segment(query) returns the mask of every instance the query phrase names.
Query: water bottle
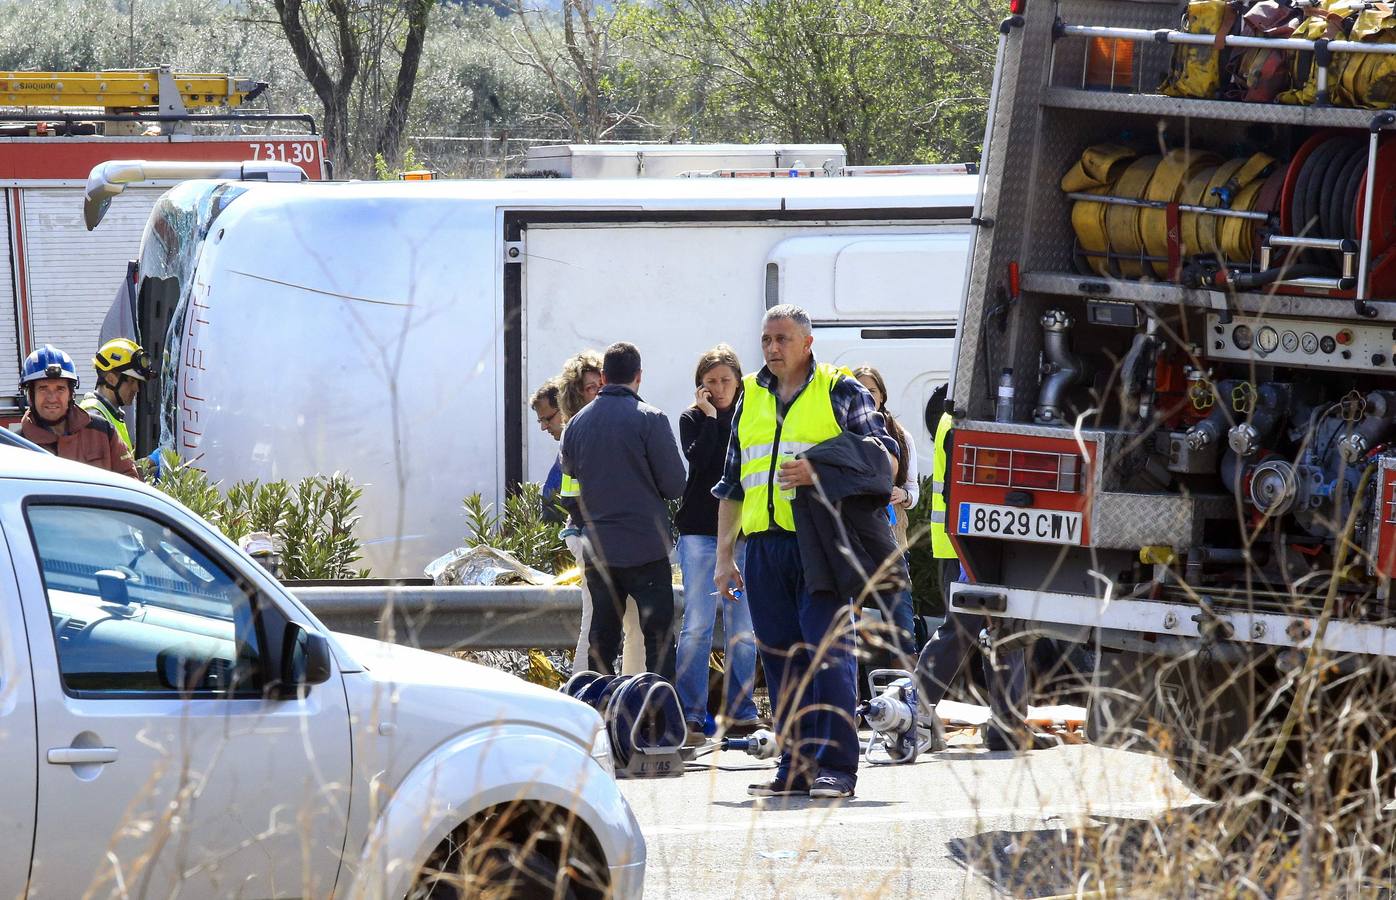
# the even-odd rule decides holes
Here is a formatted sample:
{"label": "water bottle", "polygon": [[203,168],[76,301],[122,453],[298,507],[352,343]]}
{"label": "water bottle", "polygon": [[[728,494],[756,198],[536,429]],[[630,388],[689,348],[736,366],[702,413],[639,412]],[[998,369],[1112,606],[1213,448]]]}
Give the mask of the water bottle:
{"label": "water bottle", "polygon": [[999,381],[997,392],[996,421],[1002,423],[1010,423],[1014,421],[1014,393],[1013,372],[1011,368],[1004,368]]}

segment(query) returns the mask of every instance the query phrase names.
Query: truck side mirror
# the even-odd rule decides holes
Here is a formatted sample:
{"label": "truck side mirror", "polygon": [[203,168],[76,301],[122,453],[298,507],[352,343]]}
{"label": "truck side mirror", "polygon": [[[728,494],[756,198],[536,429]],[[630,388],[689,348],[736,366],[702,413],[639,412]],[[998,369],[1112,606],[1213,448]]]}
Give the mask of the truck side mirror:
{"label": "truck side mirror", "polygon": [[302,688],[324,683],[332,676],[331,656],[328,639],[322,634],[308,630],[295,622],[288,622],[285,627],[276,695],[286,700],[299,696]]}

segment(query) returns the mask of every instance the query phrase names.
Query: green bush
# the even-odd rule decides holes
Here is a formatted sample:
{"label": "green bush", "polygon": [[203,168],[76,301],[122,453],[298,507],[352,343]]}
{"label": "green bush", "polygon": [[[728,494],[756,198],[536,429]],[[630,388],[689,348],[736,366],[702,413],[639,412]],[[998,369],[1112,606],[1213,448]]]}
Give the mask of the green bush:
{"label": "green bush", "polygon": [[[502,512],[496,512],[495,504],[484,501],[480,493],[469,495],[463,500],[467,522],[466,545],[473,546],[484,544],[509,553],[526,565],[551,574],[556,574],[574,565],[572,557],[560,535],[558,522],[545,520],[542,487],[539,483],[525,483],[515,492],[506,497]],[[561,507],[553,503],[554,509],[561,515]]]}
{"label": "green bush", "polygon": [[179,460],[175,454],[166,453],[158,487],[235,541],[252,531],[266,531],[280,543],[282,550],[281,578],[288,580],[367,578],[370,570],[353,568],[360,557],[361,544],[354,531],[359,519],[355,509],[363,491],[343,474],[306,477],[293,484],[283,480],[261,483],[256,481],[235,483],[224,496],[215,483],[210,483],[205,473]]}

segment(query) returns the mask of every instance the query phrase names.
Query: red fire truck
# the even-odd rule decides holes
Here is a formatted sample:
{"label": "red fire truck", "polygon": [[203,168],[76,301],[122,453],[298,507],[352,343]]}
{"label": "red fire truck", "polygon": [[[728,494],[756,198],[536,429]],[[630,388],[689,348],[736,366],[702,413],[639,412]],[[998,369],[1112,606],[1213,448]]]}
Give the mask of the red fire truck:
{"label": "red fire truck", "polygon": [[48,342],[69,352],[77,363],[84,390],[95,382],[90,362],[113,289],[139,248],[141,235],[153,205],[169,184],[141,184],[114,199],[101,231],[88,232],[82,216],[83,185],[94,165],[110,160],[206,161],[236,159],[285,161],[301,167],[309,179],[322,180],[330,174],[323,143],[310,116],[245,112],[239,109],[265,91],[266,83],[220,75],[176,73],[166,68],[94,73],[40,72],[0,72],[0,194],[5,212],[0,218],[0,422],[12,421],[19,415],[18,364],[34,347]]}
{"label": "red fire truck", "polygon": [[1375,89],[1396,48],[1362,2],[1326,17],[1307,13],[1322,4],[1148,0],[1012,0],[999,40],[970,273],[957,335],[946,521],[969,580],[952,586],[950,608],[999,620],[1004,641],[1041,633],[1088,645],[1098,652],[1088,733],[1093,742],[1163,748],[1196,793],[1219,800],[1255,785],[1279,789],[1287,809],[1330,807],[1388,817],[1396,759],[1388,678],[1396,641],[1396,208],[1396,113]]}

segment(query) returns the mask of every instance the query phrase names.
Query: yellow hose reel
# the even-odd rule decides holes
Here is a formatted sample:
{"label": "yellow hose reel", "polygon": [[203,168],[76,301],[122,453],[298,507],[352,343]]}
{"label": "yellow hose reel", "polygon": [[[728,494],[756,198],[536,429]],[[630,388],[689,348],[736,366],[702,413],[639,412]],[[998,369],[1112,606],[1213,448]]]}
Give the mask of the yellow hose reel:
{"label": "yellow hose reel", "polygon": [[[1206,150],[1175,149],[1161,155],[1138,156],[1131,148],[1110,144],[1089,146],[1060,182],[1064,192],[1098,194],[1121,200],[1253,211],[1266,175],[1273,167],[1274,159],[1264,154],[1225,160]],[[1076,200],[1071,209],[1072,226],[1087,266],[1098,275],[1129,278],[1168,277],[1169,212],[1161,207]],[[1226,262],[1243,265],[1253,261],[1254,222],[1249,219],[1180,212],[1177,239],[1181,256],[1219,256]]]}

